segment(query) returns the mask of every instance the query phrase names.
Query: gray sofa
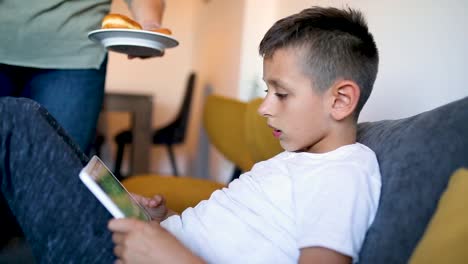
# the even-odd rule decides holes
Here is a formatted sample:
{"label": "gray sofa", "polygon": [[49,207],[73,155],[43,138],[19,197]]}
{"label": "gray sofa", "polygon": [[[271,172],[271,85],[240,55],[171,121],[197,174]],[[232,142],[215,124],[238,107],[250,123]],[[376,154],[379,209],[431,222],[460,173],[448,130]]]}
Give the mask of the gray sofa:
{"label": "gray sofa", "polygon": [[468,167],[468,97],[423,113],[405,119],[363,123],[359,124],[358,141],[368,146],[376,152],[380,165],[382,180],[382,188],[380,204],[374,223],[369,230],[360,255],[360,263],[406,263],[424,232],[428,223],[433,215],[440,197],[446,187],[450,177],[455,170],[461,167]]}

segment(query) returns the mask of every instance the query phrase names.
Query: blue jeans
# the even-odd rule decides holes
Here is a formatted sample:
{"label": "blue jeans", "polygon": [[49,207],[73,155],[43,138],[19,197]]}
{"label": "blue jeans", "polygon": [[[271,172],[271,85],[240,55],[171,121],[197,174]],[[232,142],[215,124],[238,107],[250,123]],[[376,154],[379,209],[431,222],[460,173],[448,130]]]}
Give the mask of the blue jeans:
{"label": "blue jeans", "polygon": [[0,97],[0,184],[1,194],[21,226],[38,263],[110,263],[115,259],[113,252],[113,245],[110,232],[107,228],[107,223],[111,216],[79,179],[79,172],[88,159],[46,110],[33,101],[24,98]]}
{"label": "blue jeans", "polygon": [[85,153],[88,153],[95,137],[96,125],[102,105],[104,93],[107,60],[104,61],[99,69],[72,69],[68,70],[54,69],[43,69],[23,67],[0,64],[0,97],[6,96],[25,97],[29,98],[41,104],[57,119],[60,124],[75,141]]}

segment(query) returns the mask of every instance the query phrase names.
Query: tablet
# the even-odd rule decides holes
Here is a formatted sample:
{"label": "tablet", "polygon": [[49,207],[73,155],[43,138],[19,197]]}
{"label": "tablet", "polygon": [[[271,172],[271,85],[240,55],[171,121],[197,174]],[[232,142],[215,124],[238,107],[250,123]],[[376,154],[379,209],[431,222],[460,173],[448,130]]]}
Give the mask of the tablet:
{"label": "tablet", "polygon": [[144,207],[139,204],[98,157],[97,156],[93,156],[86,166],[81,171],[79,175],[81,180],[94,195],[115,218],[135,218],[146,221],[150,221],[151,217]]}

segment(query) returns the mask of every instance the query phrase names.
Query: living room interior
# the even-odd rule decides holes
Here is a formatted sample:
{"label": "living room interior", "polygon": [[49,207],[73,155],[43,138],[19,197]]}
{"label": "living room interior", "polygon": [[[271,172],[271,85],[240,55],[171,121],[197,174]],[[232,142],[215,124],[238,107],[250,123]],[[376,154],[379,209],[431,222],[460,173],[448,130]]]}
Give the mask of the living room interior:
{"label": "living room interior", "polygon": [[[152,109],[150,129],[154,130],[163,127],[175,119],[181,106],[188,76],[193,71],[197,76],[192,100],[186,137],[183,143],[174,146],[175,156],[179,176],[213,181],[218,184],[214,189],[229,183],[236,165],[210,143],[203,125],[203,114],[207,95],[212,94],[236,100],[248,104],[254,99],[264,96],[265,85],[262,80],[262,59],[258,53],[258,45],[264,33],[276,20],[314,5],[358,8],[364,13],[379,49],[380,59],[379,71],[372,94],[360,116],[359,123],[404,119],[440,107],[468,96],[466,68],[468,70],[468,37],[466,33],[468,2],[455,0],[441,1],[413,0],[409,1],[333,0],[240,0],[236,1],[216,0],[168,0],[162,26],[172,29],[173,36],[181,43],[175,48],[167,49],[163,57],[144,59],[128,59],[126,55],[110,52],[105,92],[133,96],[143,95],[152,97]],[[114,137],[120,132],[132,127],[132,116],[126,111],[103,111],[99,124],[100,131],[104,136],[104,142],[100,150],[101,157],[112,169],[116,159],[117,148]],[[145,174],[173,176],[173,169],[165,145],[152,145],[149,149],[149,168]],[[131,178],[131,147],[125,149],[122,167],[123,174]],[[123,0],[114,0],[111,12],[130,15]],[[466,136],[460,146],[466,146]],[[378,146],[374,137],[370,142]]]}

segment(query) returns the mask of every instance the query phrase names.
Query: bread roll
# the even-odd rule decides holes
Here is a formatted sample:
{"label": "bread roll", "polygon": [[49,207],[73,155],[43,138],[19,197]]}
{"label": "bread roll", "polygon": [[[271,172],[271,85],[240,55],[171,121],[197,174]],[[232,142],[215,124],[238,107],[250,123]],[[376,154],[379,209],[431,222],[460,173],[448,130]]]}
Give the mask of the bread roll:
{"label": "bread roll", "polygon": [[142,30],[142,29],[141,25],[137,22],[126,16],[119,14],[108,14],[103,18],[101,26],[103,29],[116,28],[133,29],[138,30]]}
{"label": "bread roll", "polygon": [[[101,26],[103,29],[113,29],[111,28],[129,29],[142,30],[142,26],[139,23],[124,15],[118,14],[109,14],[104,17],[102,21]],[[166,28],[156,28],[158,29],[153,29],[150,31],[167,35],[172,35],[172,33],[170,29]]]}
{"label": "bread roll", "polygon": [[170,29],[166,28],[159,28],[155,29],[150,30],[157,33],[159,33],[167,35],[172,35],[172,33]]}

